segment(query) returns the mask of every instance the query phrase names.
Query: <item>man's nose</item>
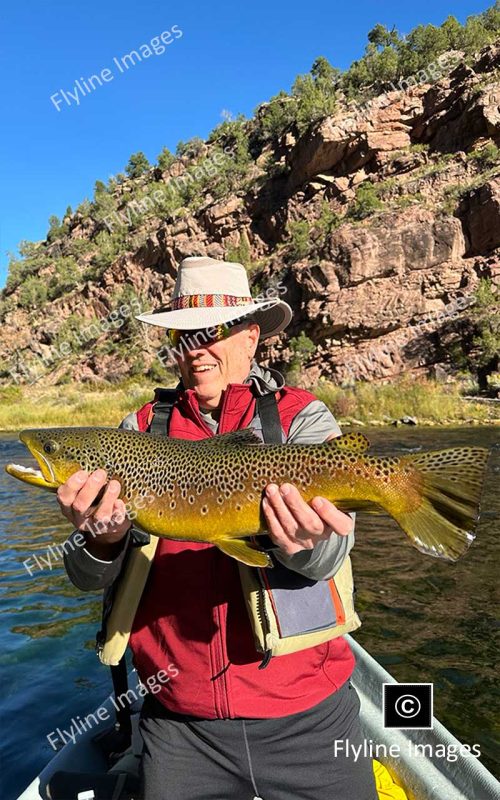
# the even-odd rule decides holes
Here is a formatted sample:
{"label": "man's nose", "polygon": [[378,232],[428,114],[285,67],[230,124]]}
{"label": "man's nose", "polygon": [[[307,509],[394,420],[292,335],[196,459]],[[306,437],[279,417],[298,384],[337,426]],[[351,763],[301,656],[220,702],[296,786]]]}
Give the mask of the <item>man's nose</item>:
{"label": "man's nose", "polygon": [[199,343],[195,343],[191,342],[193,343],[188,343],[186,349],[186,353],[192,356],[207,352],[207,346]]}

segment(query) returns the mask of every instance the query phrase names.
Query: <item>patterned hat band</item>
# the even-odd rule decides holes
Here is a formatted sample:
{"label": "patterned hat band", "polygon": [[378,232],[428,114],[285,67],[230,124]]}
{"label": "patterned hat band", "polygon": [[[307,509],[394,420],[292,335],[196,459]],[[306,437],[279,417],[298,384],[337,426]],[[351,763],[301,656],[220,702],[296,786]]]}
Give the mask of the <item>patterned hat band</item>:
{"label": "patterned hat band", "polygon": [[251,296],[242,297],[233,295],[221,294],[196,294],[192,295],[184,295],[172,299],[171,306],[172,310],[191,308],[210,307],[230,307],[250,304],[254,302]]}

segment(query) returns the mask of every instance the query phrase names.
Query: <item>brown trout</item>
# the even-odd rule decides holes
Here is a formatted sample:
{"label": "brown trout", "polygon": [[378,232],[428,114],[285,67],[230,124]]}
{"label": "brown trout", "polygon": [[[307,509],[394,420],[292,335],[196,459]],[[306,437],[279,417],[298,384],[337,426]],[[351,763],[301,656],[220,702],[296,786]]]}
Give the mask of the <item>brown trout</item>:
{"label": "brown trout", "polygon": [[151,535],[181,540],[211,543],[230,556],[250,566],[271,566],[269,556],[245,538],[266,533],[266,522],[261,507],[264,486],[270,482],[295,484],[307,502],[317,495],[324,496],[344,511],[384,511],[395,519],[417,549],[424,553],[454,561],[465,553],[474,538],[479,512],[479,502],[488,450],[477,447],[464,447],[396,457],[376,457],[365,454],[370,443],[362,433],[349,433],[321,444],[299,445],[265,444],[249,429],[196,441],[188,441],[126,430],[102,428],[61,428],[23,431],[19,437],[39,463],[40,471],[11,464],[5,467],[9,474],[27,483],[54,491],[79,469],[90,471],[102,468],[121,484],[121,496],[136,525]]}

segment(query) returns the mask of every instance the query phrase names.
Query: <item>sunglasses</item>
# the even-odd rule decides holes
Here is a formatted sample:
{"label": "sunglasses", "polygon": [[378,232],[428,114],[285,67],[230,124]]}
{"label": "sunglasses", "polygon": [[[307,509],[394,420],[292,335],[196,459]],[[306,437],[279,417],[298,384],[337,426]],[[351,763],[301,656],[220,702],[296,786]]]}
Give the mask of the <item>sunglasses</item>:
{"label": "sunglasses", "polygon": [[167,329],[167,335],[170,345],[176,349],[181,342],[189,349],[195,347],[213,343],[225,339],[230,335],[233,328],[239,325],[245,324],[238,319],[206,328],[187,330]]}

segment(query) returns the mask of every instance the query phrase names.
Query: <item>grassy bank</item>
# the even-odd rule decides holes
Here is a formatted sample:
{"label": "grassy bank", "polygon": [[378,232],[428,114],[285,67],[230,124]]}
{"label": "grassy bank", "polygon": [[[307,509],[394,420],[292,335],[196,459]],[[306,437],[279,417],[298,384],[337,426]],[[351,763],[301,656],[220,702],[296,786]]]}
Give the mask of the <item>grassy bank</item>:
{"label": "grassy bank", "polygon": [[116,426],[129,412],[139,408],[153,396],[154,385],[128,383],[95,387],[87,385],[74,386],[68,385],[41,387],[11,387],[0,389],[0,431],[10,431],[30,427],[75,426],[89,426],[93,425]]}
{"label": "grassy bank", "polygon": [[464,399],[464,394],[469,394],[472,388],[460,383],[444,384],[429,380],[417,380],[408,377],[391,384],[358,383],[351,387],[344,388],[322,381],[315,390],[315,394],[329,407],[341,424],[388,424],[405,416],[415,417],[419,425],[500,424],[500,403]]}
{"label": "grassy bank", "polygon": [[[415,416],[421,425],[500,424],[500,403],[485,403],[463,399],[464,386],[457,384],[440,384],[430,381],[418,381],[406,379],[392,385],[360,383],[350,388],[342,388],[323,381],[314,390],[315,394],[327,404],[342,425],[387,424],[406,415]],[[111,384],[95,387],[87,385],[75,386],[68,385],[43,387],[11,387],[0,389],[0,431],[13,431],[28,427],[117,425],[127,413],[138,408],[152,397],[154,384],[129,381],[121,384]]]}

